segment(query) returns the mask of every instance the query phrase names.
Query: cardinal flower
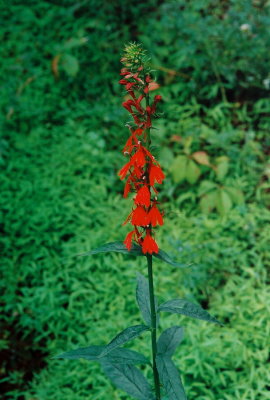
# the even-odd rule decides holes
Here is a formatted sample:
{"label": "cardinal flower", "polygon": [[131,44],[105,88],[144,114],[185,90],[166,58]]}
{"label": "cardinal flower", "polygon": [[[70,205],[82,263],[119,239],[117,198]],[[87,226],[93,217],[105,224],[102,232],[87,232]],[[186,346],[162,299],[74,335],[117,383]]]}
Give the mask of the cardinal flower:
{"label": "cardinal flower", "polygon": [[158,225],[163,225],[163,219],[162,215],[156,206],[157,205],[153,205],[149,213],[148,212],[149,223],[154,227]]}
{"label": "cardinal flower", "polygon": [[145,207],[139,206],[133,211],[131,221],[132,225],[141,226],[147,226],[149,221],[148,215],[144,208]]}
{"label": "cardinal flower", "polygon": [[142,247],[142,251],[144,254],[149,253],[149,254],[158,253],[158,247],[156,242],[150,234],[151,233],[147,233],[146,236],[143,241]]}
{"label": "cardinal flower", "polygon": [[152,164],[150,168],[149,179],[151,187],[152,185],[153,187],[156,182],[160,184],[161,184],[165,177],[165,176],[160,167],[156,165]]}
{"label": "cardinal flower", "polygon": [[139,189],[139,190],[135,198],[135,203],[138,205],[142,205],[148,207],[150,206],[150,193],[149,188],[145,185]]}

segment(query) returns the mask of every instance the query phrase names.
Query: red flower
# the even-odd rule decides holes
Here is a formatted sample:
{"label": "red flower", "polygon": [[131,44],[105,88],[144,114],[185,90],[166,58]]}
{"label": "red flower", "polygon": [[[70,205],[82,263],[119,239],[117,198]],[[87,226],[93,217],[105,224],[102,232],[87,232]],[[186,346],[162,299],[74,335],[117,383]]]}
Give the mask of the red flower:
{"label": "red flower", "polygon": [[152,164],[150,168],[149,178],[150,184],[152,187],[156,182],[160,184],[161,184],[165,177],[165,176],[160,167],[156,165]]}
{"label": "red flower", "polygon": [[128,163],[124,165],[122,169],[119,171],[118,175],[119,175],[121,180],[123,180],[128,172],[131,166],[131,164],[129,161]]}
{"label": "red flower", "polygon": [[153,206],[148,214],[149,222],[154,228],[157,225],[163,225],[163,219],[162,215],[156,206],[157,205],[153,205]]}
{"label": "red flower", "polygon": [[147,233],[146,236],[143,241],[142,246],[142,250],[144,254],[148,253],[150,254],[154,253],[158,253],[158,246],[154,239],[151,237],[150,233]]}
{"label": "red flower", "polygon": [[132,239],[135,234],[135,230],[134,230],[130,232],[126,235],[125,241],[124,239],[124,243],[129,251],[130,251],[132,244]]}
{"label": "red flower", "polygon": [[139,190],[135,198],[135,203],[138,205],[142,205],[148,207],[150,206],[150,192],[148,187],[144,185]]}
{"label": "red flower", "polygon": [[137,151],[132,157],[130,161],[133,165],[135,162],[138,167],[143,167],[145,165],[146,161],[144,152],[142,147],[140,147]]}
{"label": "red flower", "polygon": [[141,226],[146,226],[149,224],[149,220],[148,215],[144,208],[142,206],[138,206],[133,212],[132,215],[132,219],[131,221],[132,225]]}

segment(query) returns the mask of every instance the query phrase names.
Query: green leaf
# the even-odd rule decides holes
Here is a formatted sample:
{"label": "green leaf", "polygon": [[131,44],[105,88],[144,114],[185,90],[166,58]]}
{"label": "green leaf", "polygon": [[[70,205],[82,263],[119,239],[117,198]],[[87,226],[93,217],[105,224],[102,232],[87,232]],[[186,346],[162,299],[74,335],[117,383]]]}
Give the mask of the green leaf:
{"label": "green leaf", "polygon": [[85,359],[91,361],[108,361],[112,363],[123,364],[148,364],[149,360],[143,355],[135,351],[128,349],[122,348],[118,348],[112,351],[103,358],[102,353],[105,350],[106,346],[90,346],[85,348],[81,348],[64,353],[52,358],[57,359]]}
{"label": "green leaf", "polygon": [[79,64],[77,58],[69,54],[63,54],[61,58],[61,63],[63,68],[67,74],[68,75],[72,77],[75,77],[77,74],[79,70]]}
{"label": "green leaf", "polygon": [[86,252],[87,253],[78,254],[78,256],[85,256],[109,252],[116,252],[130,255],[141,256],[145,256],[142,252],[141,247],[138,245],[134,244],[133,243],[130,251],[129,252],[123,242],[111,242],[101,246],[93,250]]}
{"label": "green leaf", "polygon": [[172,174],[173,180],[175,183],[179,183],[185,179],[186,177],[186,170],[188,158],[184,155],[178,155],[180,156],[176,157],[172,163],[170,170],[170,171]]}
{"label": "green leaf", "polygon": [[157,254],[153,254],[153,256],[175,267],[184,268],[188,267],[192,264],[185,264],[174,261],[166,252],[160,249],[159,248],[159,252]]}
{"label": "green leaf", "polygon": [[173,326],[173,327],[166,329],[160,336],[157,343],[157,350],[158,354],[160,354],[168,356],[172,356],[178,345],[179,345],[183,338],[184,332],[182,327],[177,326]]}
{"label": "green leaf", "polygon": [[[77,256],[85,256],[109,252],[115,252],[129,255],[140,256],[145,256],[145,253],[144,255],[140,246],[136,244],[132,244],[131,250],[129,252],[123,242],[111,242],[99,247],[99,248],[89,251],[85,253],[78,254]],[[160,249],[159,250],[158,254],[153,254],[153,256],[173,266],[182,268],[186,267],[190,266],[189,265],[176,262],[176,261],[172,260],[170,256],[164,251]]]}
{"label": "green leaf", "polygon": [[158,307],[158,311],[164,311],[183,315],[215,323],[222,325],[215,317],[213,317],[205,310],[200,306],[196,304],[194,304],[184,299],[173,299],[175,300],[170,300],[162,304]]}
{"label": "green leaf", "polygon": [[154,400],[154,397],[151,388],[149,384],[141,372],[141,371],[132,365],[122,365],[112,364],[108,362],[101,363],[104,372],[108,378],[114,383],[116,387],[120,388],[133,397],[140,400]]}
{"label": "green leaf", "polygon": [[[137,280],[136,297],[138,305],[144,320],[146,324],[150,327],[151,325],[151,316],[150,303],[149,286],[148,281],[143,275],[139,274],[137,276]],[[155,301],[156,311],[158,307],[156,298],[155,297]],[[158,315],[157,317],[157,327],[158,325]]]}
{"label": "green leaf", "polygon": [[101,356],[104,356],[109,353],[114,349],[137,337],[138,336],[144,331],[149,329],[149,327],[144,325],[136,325],[127,328],[118,334],[105,348],[102,352]]}
{"label": "green leaf", "polygon": [[216,169],[216,173],[217,177],[219,180],[223,180],[223,178],[227,175],[229,168],[229,158],[225,156],[221,156],[216,159],[217,164]]}
{"label": "green leaf", "polygon": [[232,206],[232,202],[231,199],[227,193],[222,189],[220,189],[217,194],[216,203],[216,207],[218,211],[221,215],[224,215],[228,213]]}
{"label": "green leaf", "polygon": [[187,400],[181,379],[176,367],[171,359],[167,356],[158,355],[156,358],[156,362],[159,375],[161,382],[164,387],[168,400]]}
{"label": "green leaf", "polygon": [[224,189],[229,195],[234,204],[239,205],[243,204],[245,202],[243,192],[239,189],[231,187],[227,187],[228,186],[224,187]]}
{"label": "green leaf", "polygon": [[202,212],[206,214],[210,212],[214,209],[216,205],[217,197],[218,192],[215,190],[211,192],[204,195],[200,200],[200,207],[202,211]]}
{"label": "green leaf", "polygon": [[201,173],[200,169],[193,160],[188,160],[188,162],[186,172],[186,177],[187,181],[191,184],[194,184],[198,179]]}

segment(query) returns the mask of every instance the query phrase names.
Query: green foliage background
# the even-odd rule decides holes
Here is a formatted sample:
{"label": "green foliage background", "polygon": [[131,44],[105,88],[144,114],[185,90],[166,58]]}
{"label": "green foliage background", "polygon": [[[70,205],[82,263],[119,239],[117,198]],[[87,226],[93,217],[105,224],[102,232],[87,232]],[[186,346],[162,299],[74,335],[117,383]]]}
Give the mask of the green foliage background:
{"label": "green foliage background", "polygon": [[[0,142],[1,182],[1,294],[1,386],[5,399],[49,400],[128,399],[126,395],[112,387],[96,363],[51,360],[51,356],[73,348],[106,343],[122,329],[141,322],[134,298],[136,271],[147,274],[142,259],[125,258],[120,254],[102,255],[92,258],[72,257],[106,242],[123,239],[126,231],[121,225],[132,204],[121,197],[123,186],[116,174],[124,162],[121,150],[128,132],[124,124],[128,117],[121,104],[124,95],[118,81],[119,57],[125,43],[135,40],[142,42],[150,54],[163,99],[162,116],[153,135],[154,149],[168,176],[160,194],[167,222],[158,232],[158,240],[162,248],[181,261],[194,263],[191,268],[181,271],[156,261],[154,265],[157,295],[163,300],[184,296],[201,304],[226,325],[222,328],[176,316],[163,316],[162,328],[181,323],[185,328],[185,339],[173,359],[181,371],[189,400],[270,400],[269,387],[270,303],[269,299],[270,179],[269,153],[270,103],[269,97],[270,81],[269,37],[270,1],[248,0],[213,1],[151,0],[142,3],[134,0],[26,1],[1,1],[1,96],[0,101],[2,125]],[[136,340],[131,347],[149,355],[149,340]],[[183,157],[187,158],[191,166],[183,176]],[[197,152],[203,152],[206,163],[193,156]]]}

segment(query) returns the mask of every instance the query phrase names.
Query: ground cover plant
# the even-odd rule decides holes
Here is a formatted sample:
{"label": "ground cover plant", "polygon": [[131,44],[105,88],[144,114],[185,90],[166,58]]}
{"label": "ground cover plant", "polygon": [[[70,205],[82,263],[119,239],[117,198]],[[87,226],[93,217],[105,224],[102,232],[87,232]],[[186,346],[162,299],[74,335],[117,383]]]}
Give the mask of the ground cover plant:
{"label": "ground cover plant", "polygon": [[[1,3],[1,56],[1,165],[1,295],[1,391],[6,399],[85,399],[90,393],[93,399],[111,398],[124,399],[129,398],[106,381],[98,365],[86,362],[51,360],[61,350],[109,342],[116,332],[141,321],[133,299],[134,271],[145,272],[142,261],[128,257],[128,268],[121,253],[95,259],[72,257],[106,242],[119,240],[120,215],[128,214],[129,207],[122,195],[122,185],[115,175],[122,162],[120,140],[125,134],[125,111],[119,108],[120,87],[115,79],[119,68],[118,55],[126,41],[140,40],[150,53],[163,99],[162,108],[164,116],[157,121],[155,134],[156,156],[164,167],[166,177],[159,198],[166,214],[166,224],[160,228],[160,246],[182,262],[188,260],[194,266],[186,271],[163,265],[157,260],[155,287],[160,301],[180,297],[199,303],[225,325],[222,329],[213,325],[183,318],[186,334],[174,357],[189,399],[269,399],[269,320],[269,128],[268,47],[269,5],[265,2],[176,2],[119,3],[104,2],[101,8],[93,2],[29,2],[14,1]],[[203,197],[222,187],[239,189],[242,195],[222,201],[208,208],[201,204]],[[173,166],[176,159],[187,154],[199,169],[182,179]],[[147,355],[150,344],[138,339],[132,348]],[[179,318],[171,314],[162,324],[162,330],[179,323]],[[221,156],[226,174],[219,180],[215,169]],[[211,51],[206,52],[202,42],[211,45]],[[210,166],[202,164],[207,154]],[[219,70],[215,75],[212,57]],[[113,312],[114,325],[108,321]]]}

